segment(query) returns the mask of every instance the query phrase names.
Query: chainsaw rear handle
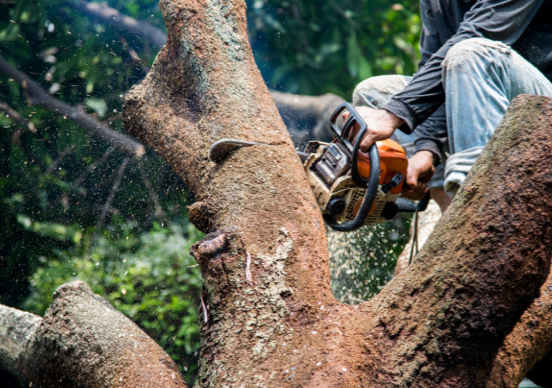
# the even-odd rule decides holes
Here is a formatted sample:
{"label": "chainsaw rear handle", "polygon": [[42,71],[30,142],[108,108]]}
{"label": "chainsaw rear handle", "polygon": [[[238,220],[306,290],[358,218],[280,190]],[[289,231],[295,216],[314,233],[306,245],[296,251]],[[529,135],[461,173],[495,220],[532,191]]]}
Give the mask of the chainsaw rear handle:
{"label": "chainsaw rear handle", "polygon": [[[374,201],[378,195],[379,187],[380,166],[379,151],[375,143],[369,148],[370,174],[367,180],[362,178],[358,171],[358,156],[361,142],[367,130],[367,125],[356,111],[353,106],[348,103],[342,103],[334,112],[331,117],[330,124],[330,128],[338,140],[352,155],[352,164],[351,168],[352,178],[356,184],[362,187],[366,186],[366,191],[364,199],[360,208],[354,220],[338,223],[332,215],[326,214],[323,216],[325,221],[333,230],[340,231],[353,231],[358,229],[364,225],[365,221],[368,216]],[[360,130],[356,138],[354,146],[346,139],[356,122],[360,125]],[[344,124],[341,130],[336,123],[339,116],[346,108],[350,112],[350,116]]]}
{"label": "chainsaw rear handle", "polygon": [[428,192],[424,198],[417,203],[417,204],[411,201],[404,198],[399,198],[396,200],[396,204],[398,207],[398,212],[422,212],[426,210],[431,197],[428,189]]}

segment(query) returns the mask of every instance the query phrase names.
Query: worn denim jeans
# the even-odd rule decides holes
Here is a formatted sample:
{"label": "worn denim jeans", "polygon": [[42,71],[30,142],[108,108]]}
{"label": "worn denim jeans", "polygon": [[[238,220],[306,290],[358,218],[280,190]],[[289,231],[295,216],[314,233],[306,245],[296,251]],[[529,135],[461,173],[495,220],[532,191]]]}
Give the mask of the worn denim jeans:
{"label": "worn denim jeans", "polygon": [[[442,65],[446,99],[447,127],[450,151],[450,157],[446,159],[444,171],[438,169],[427,187],[433,188],[444,187],[451,197],[455,194],[487,142],[502,119],[512,99],[520,94],[542,95],[552,97],[552,83],[536,68],[508,46],[502,43],[482,38],[473,38],[458,43],[450,49]],[[404,88],[411,78],[399,76],[384,76],[371,78],[359,84],[355,90],[353,97],[353,105],[383,108],[392,96]],[[394,138],[412,152],[413,135],[408,135],[395,131]]]}
{"label": "worn denim jeans", "polygon": [[446,95],[447,128],[451,156],[447,161],[445,173],[445,189],[449,195],[454,195],[502,119],[512,99],[521,94],[552,96],[552,83],[536,68],[512,49],[503,43],[482,38],[473,38],[458,43],[450,49],[443,63],[443,76]]}

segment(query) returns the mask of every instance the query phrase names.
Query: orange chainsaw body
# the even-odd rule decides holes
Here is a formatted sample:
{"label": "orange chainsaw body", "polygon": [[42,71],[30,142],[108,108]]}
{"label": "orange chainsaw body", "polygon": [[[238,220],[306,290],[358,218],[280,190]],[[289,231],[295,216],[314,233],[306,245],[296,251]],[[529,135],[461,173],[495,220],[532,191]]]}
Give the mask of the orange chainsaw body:
{"label": "orange chainsaw body", "polygon": [[[380,162],[380,175],[379,184],[382,185],[389,183],[394,176],[398,173],[401,173],[404,178],[406,175],[408,164],[408,160],[405,151],[399,144],[392,140],[388,139],[376,143],[379,152]],[[360,176],[365,179],[368,179],[370,172],[369,154],[359,151],[358,164],[358,168]],[[394,194],[399,194],[401,191],[404,183],[404,179],[399,185],[390,191]]]}

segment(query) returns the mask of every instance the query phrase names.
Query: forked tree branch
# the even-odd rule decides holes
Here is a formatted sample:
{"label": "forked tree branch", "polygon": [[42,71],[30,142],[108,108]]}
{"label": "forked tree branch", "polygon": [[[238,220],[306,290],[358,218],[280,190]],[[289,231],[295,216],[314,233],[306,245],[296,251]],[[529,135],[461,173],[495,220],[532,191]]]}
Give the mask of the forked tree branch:
{"label": "forked tree branch", "polygon": [[[490,377],[494,359],[505,338],[537,295],[550,267],[551,203],[550,115],[552,99],[518,96],[434,233],[404,273],[392,279],[372,301],[356,306],[341,305],[331,296],[323,221],[305,176],[253,60],[247,39],[244,1],[212,2],[160,1],[170,38],[144,81],[127,94],[123,118],[127,130],[161,154],[194,192],[197,203],[190,207],[190,215],[210,233],[191,250],[201,267],[204,283],[203,295],[209,319],[202,326],[202,358],[198,387],[233,385],[279,387],[286,386],[331,387],[449,387],[484,386]],[[210,163],[206,155],[211,144],[222,138],[235,138],[267,144],[236,150],[219,163]],[[510,387],[520,382],[512,377]]]}

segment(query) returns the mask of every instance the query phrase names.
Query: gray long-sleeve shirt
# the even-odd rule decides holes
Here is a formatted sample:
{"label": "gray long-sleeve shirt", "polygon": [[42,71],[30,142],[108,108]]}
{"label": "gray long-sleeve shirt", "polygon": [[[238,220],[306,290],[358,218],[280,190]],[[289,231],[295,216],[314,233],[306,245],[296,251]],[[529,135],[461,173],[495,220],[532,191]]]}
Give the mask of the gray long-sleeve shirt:
{"label": "gray long-sleeve shirt", "polygon": [[408,86],[400,93],[394,96],[385,109],[404,120],[405,124],[400,129],[406,133],[415,133],[416,151],[429,150],[438,156],[447,136],[445,109],[445,93],[442,81],[441,63],[449,50],[453,45],[469,38],[482,37],[502,42],[509,45],[536,67],[548,78],[552,80],[552,0],[421,0],[421,12],[423,28],[420,44],[421,59],[418,72]]}

